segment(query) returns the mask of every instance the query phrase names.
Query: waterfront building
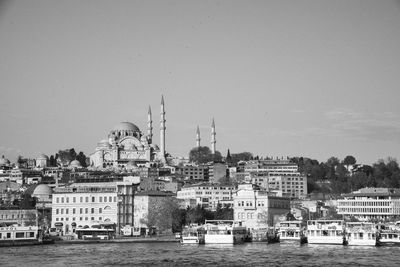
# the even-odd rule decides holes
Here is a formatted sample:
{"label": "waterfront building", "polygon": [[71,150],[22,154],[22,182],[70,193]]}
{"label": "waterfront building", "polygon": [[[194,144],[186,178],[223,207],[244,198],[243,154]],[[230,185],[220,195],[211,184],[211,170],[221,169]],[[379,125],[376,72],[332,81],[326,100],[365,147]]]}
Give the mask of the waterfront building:
{"label": "waterfront building", "polygon": [[185,207],[194,207],[200,205],[206,209],[215,210],[220,202],[221,201],[232,200],[232,192],[234,189],[234,187],[230,185],[210,184],[206,183],[199,183],[201,184],[186,185],[182,187],[180,191],[177,192],[177,198],[182,200]]}
{"label": "waterfront building", "polygon": [[98,144],[94,151],[90,156],[90,166],[97,168],[107,168],[111,167],[116,168],[125,168],[131,164],[144,164],[156,160],[160,160],[165,162],[165,121],[165,115],[164,100],[162,96],[161,105],[160,136],[160,147],[154,144],[153,145],[152,118],[151,109],[148,110],[148,115],[147,134],[142,133],[136,125],[130,122],[122,122],[116,125],[110,132],[107,139],[101,140]]}
{"label": "waterfront building", "polygon": [[52,227],[58,228],[60,230],[65,234],[73,234],[77,228],[90,227],[94,225],[109,224],[117,224],[117,188],[115,182],[105,183],[76,183],[66,187],[55,188],[53,193],[52,202]]}
{"label": "waterfront building", "polygon": [[137,190],[138,186],[140,182],[140,177],[130,176],[132,177],[124,177],[123,181],[116,182],[117,190],[118,203],[117,204],[118,210],[117,215],[118,213],[117,224],[117,233],[120,233],[124,227],[134,227],[134,195]]}
{"label": "waterfront building", "polygon": [[232,199],[233,197],[234,220],[238,221],[242,221],[245,226],[250,229],[264,228],[268,226],[275,226],[276,224],[282,216],[290,212],[290,199],[286,197],[281,197],[272,192],[269,192],[265,190],[261,190],[259,186],[250,184],[240,184],[237,191],[233,194]]}
{"label": "waterfront building", "polygon": [[348,194],[342,194],[343,199],[337,199],[337,209],[338,213],[346,217],[354,217],[361,221],[383,221],[392,219],[396,216],[400,216],[400,190],[391,188],[364,188]]}
{"label": "waterfront building", "polygon": [[[170,193],[157,191],[142,191],[144,192],[139,192],[134,195],[134,214],[133,218],[134,222],[134,228],[139,229],[142,233],[144,229],[147,234],[159,233],[159,229],[155,229],[152,227],[156,227],[157,221],[162,220],[164,224],[166,220],[172,219],[170,218],[161,218],[159,217],[165,215],[165,206],[163,206],[164,203],[171,200],[174,195]],[[172,228],[165,231],[172,232]],[[168,224],[172,227],[172,223]]]}

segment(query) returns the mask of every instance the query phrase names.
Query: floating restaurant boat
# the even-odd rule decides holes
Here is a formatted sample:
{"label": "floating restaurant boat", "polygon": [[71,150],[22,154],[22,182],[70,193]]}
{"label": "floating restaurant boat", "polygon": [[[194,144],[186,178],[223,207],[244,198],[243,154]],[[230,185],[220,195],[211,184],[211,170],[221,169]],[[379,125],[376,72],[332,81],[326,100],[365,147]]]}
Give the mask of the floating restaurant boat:
{"label": "floating restaurant boat", "polygon": [[307,240],[309,244],[333,244],[342,245],[345,243],[344,228],[344,220],[309,220],[307,223]]}
{"label": "floating restaurant boat", "polygon": [[346,225],[346,240],[348,245],[353,246],[351,245],[362,246],[376,246],[378,241],[378,234],[376,229],[375,224],[367,222],[347,222]]}
{"label": "floating restaurant boat", "polygon": [[246,237],[247,233],[246,227],[242,227],[241,222],[230,220],[205,220],[205,244],[235,244],[244,242]]}
{"label": "floating restaurant boat", "polygon": [[10,226],[0,227],[0,246],[15,246],[30,245],[34,245],[43,244],[43,239],[37,226],[23,226],[14,225]]}
{"label": "floating restaurant boat", "polygon": [[183,244],[204,244],[205,238],[205,231],[204,227],[200,226],[195,226],[189,227],[191,226],[188,227],[183,229],[182,233],[181,240],[180,242]]}
{"label": "floating restaurant boat", "polygon": [[282,242],[298,242],[302,244],[307,242],[307,238],[304,233],[301,227],[301,221],[284,221],[280,223],[279,230],[279,241]]}
{"label": "floating restaurant boat", "polygon": [[380,225],[379,230],[379,234],[380,238],[379,240],[379,244],[385,246],[400,246],[400,220],[393,225],[383,225],[385,224]]}

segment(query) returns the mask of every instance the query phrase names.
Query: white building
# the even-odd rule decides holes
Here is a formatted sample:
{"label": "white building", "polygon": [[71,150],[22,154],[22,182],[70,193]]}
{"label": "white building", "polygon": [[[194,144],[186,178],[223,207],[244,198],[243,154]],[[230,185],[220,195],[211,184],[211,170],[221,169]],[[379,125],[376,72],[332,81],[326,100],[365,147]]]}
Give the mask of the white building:
{"label": "white building", "polygon": [[270,190],[280,190],[285,193],[288,193],[291,197],[303,199],[307,196],[307,179],[305,175],[303,175],[299,172],[268,172],[268,184]]}
{"label": "white building", "polygon": [[241,184],[233,195],[234,211],[234,220],[242,221],[244,226],[245,226],[249,229],[253,229],[264,228],[268,226],[273,226],[278,222],[278,218],[290,212],[290,199],[285,197],[279,197],[274,193],[261,190],[258,186],[250,184]]}
{"label": "white building", "polygon": [[380,188],[364,188],[349,194],[344,194],[342,199],[337,200],[337,206],[338,214],[341,214],[347,217],[353,216],[358,219],[364,221],[374,220],[381,221],[390,219],[400,215],[400,189]]}
{"label": "white building", "polygon": [[203,207],[215,211],[220,201],[231,200],[232,198],[232,192],[235,187],[228,185],[212,184],[202,183],[200,184],[196,184],[184,186],[177,193],[177,198],[183,200],[185,206],[193,207],[199,205]]}
{"label": "white building", "polygon": [[84,183],[80,184],[76,183],[68,187],[58,188],[54,189],[52,200],[52,227],[58,228],[65,234],[70,234],[76,231],[74,229],[88,226],[106,224],[117,224],[117,192],[115,183]]}

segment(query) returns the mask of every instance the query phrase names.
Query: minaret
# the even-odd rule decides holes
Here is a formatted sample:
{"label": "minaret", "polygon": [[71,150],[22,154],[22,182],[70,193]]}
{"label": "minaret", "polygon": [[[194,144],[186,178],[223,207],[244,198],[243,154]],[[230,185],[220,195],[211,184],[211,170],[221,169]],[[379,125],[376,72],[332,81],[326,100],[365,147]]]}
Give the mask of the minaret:
{"label": "minaret", "polygon": [[211,153],[214,154],[215,154],[216,150],[216,137],[215,124],[214,119],[213,117],[211,128]]}
{"label": "minaret", "polygon": [[152,123],[152,117],[151,108],[149,105],[148,112],[148,123],[147,127],[148,125],[147,134],[149,139],[149,143],[152,143],[152,139],[153,135],[152,130],[153,130]]}
{"label": "minaret", "polygon": [[161,113],[160,124],[160,154],[161,158],[165,159],[165,129],[166,131],[165,122],[166,122],[165,117],[164,99],[162,95],[161,104],[161,110],[160,115]]}
{"label": "minaret", "polygon": [[198,149],[200,146],[200,140],[201,142],[200,133],[199,126],[197,126],[196,137],[196,145]]}

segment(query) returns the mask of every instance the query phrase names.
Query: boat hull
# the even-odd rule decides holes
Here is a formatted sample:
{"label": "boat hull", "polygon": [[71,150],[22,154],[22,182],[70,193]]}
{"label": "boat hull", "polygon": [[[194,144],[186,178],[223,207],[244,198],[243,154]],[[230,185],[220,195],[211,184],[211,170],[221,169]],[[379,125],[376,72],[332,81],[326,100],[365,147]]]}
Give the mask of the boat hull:
{"label": "boat hull", "polygon": [[344,244],[344,240],[343,237],[309,237],[311,236],[307,237],[309,245],[310,244],[321,244],[338,245],[342,245]]}
{"label": "boat hull", "polygon": [[210,235],[206,234],[205,237],[205,244],[232,244],[243,243],[244,241],[244,236],[225,235]]}

